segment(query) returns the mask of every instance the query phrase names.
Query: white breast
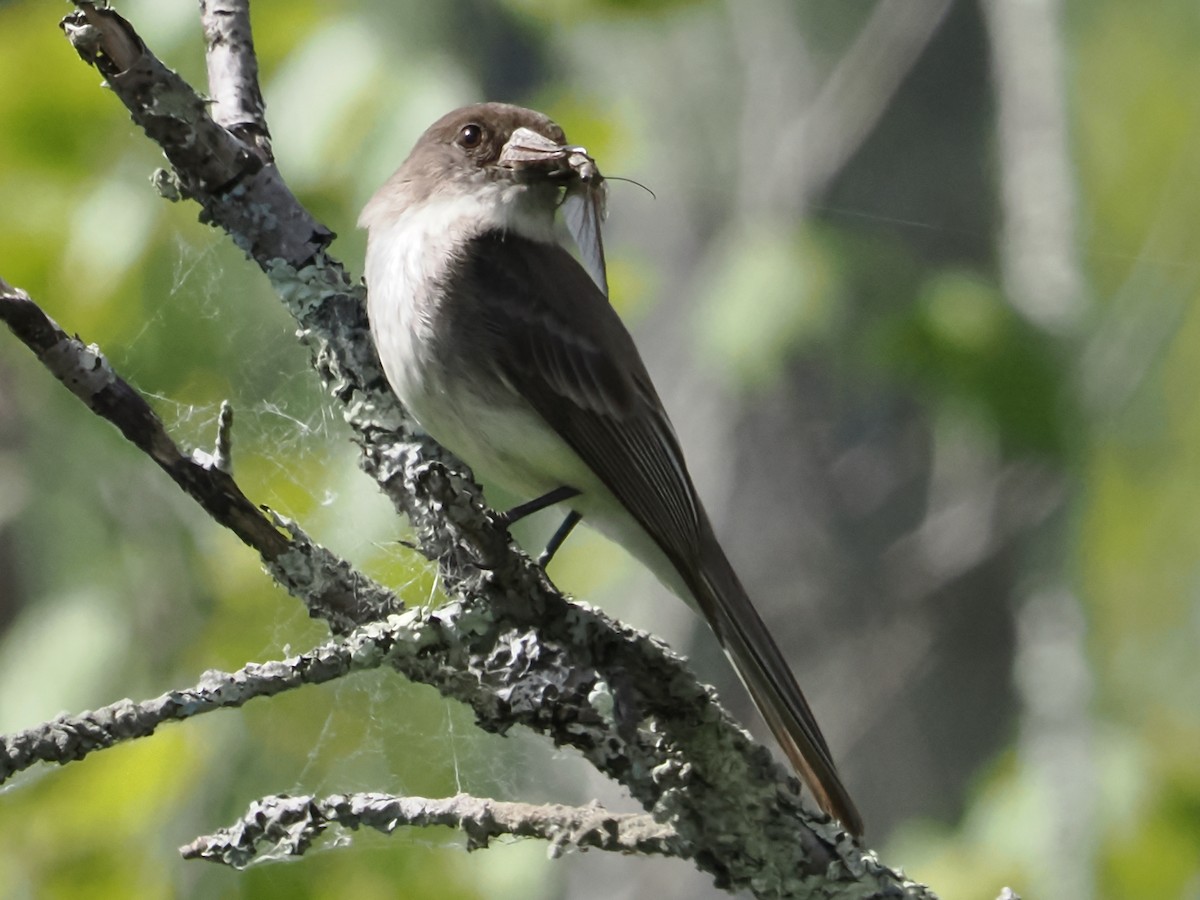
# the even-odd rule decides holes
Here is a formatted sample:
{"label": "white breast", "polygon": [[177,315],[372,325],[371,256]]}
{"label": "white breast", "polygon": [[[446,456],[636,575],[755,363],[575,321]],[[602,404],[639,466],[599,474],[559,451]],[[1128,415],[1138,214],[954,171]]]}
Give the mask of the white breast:
{"label": "white breast", "polygon": [[388,216],[379,214],[387,200],[369,203],[361,219],[369,228],[366,268],[369,318],[378,353],[392,388],[419,424],[433,437],[476,469],[477,473],[517,493],[532,496],[563,484],[568,477],[579,481],[595,477],[582,468],[563,442],[517,394],[498,382],[491,385],[493,396],[485,399],[453,375],[465,369],[451,355],[463,350],[435,340],[433,316],[438,300],[430,293],[438,287],[451,261],[472,236],[490,230],[504,230],[541,241],[553,241],[553,203],[533,203],[521,185],[492,184],[472,193],[437,196]]}
{"label": "white breast", "polygon": [[365,209],[359,223],[369,228],[366,273],[370,325],[381,361],[392,388],[413,417],[436,440],[469,464],[480,477],[503,487],[521,499],[531,499],[567,484],[582,492],[567,504],[584,515],[584,520],[626,547],[681,597],[690,599],[676,571],[652,540],[559,435],[516,393],[497,379],[492,396],[485,399],[454,377],[454,359],[439,359],[438,354],[462,351],[434,340],[432,314],[436,300],[429,294],[439,284],[455,254],[473,236],[495,228],[545,242],[554,241],[553,203],[534,203],[515,185],[492,185],[493,192],[437,197],[404,209],[381,191]]}

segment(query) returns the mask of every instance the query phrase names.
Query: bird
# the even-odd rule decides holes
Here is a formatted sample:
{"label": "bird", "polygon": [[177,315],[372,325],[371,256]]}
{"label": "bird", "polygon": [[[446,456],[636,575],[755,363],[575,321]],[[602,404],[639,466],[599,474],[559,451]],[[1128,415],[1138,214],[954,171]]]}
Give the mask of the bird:
{"label": "bird", "polygon": [[[529,501],[509,512],[507,521],[556,503],[569,512],[547,550],[551,554],[580,519],[623,546],[706,620],[785,754],[822,809],[859,837],[863,822],[835,766],[831,751],[791,670],[728,560],[692,482],[678,438],[633,339],[609,301],[600,226],[605,204],[604,178],[586,149],[569,143],[561,127],[541,112],[493,101],[452,110],[425,129],[402,164],[366,203],[357,224],[367,231],[365,274],[370,331],[390,387],[420,427],[485,480]],[[578,260],[565,245],[555,224],[561,211],[577,246]]]}

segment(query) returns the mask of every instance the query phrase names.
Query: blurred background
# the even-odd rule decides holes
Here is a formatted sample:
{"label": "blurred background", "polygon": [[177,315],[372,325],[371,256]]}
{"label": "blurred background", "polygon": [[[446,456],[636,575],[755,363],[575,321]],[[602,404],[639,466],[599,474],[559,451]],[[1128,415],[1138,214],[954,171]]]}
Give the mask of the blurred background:
{"label": "blurred background", "polygon": [[[1200,9],[1193,1],[867,0],[583,1],[257,0],[254,23],[275,147],[285,179],[339,238],[333,252],[361,272],[357,211],[433,119],[463,103],[499,98],[544,109],[595,156],[604,172],[646,184],[611,183],[607,238],[613,299],[640,342],[730,555],[795,667],[883,858],[951,898],[992,898],[1007,883],[1029,898],[1200,897],[1200,212]],[[188,206],[161,201],[148,182],[161,158],[56,28],[68,5],[19,0],[0,4],[0,273],[109,358],[154,404],[184,446],[210,448],[220,401],[233,402],[236,475],[251,498],[298,519],[315,537],[420,604],[438,596],[428,567],[397,543],[405,528],[358,469],[339,412],[325,401],[263,276]],[[684,898],[716,894],[688,864],[585,854],[549,862],[544,845],[510,842],[470,856],[449,830],[340,836],[304,859],[235,873],[178,858],[177,845],[232,821],[260,794],[372,790],[630,805],[577,761],[528,735],[481,735],[464,709],[382,672],[197,719],[66,768],[24,773],[0,792],[0,879],[6,897]],[[193,683],[202,672],[307,649],[327,636],[260,572],[255,556],[211,522],[152,465],[65,392],[15,339],[0,333],[0,731]],[[600,538],[579,534],[550,569],[562,587],[668,639],[760,737],[764,732],[711,639],[687,610]],[[156,53],[203,90],[203,41],[192,1],[140,0],[118,4]],[[554,524],[546,520],[522,534],[535,547]]]}

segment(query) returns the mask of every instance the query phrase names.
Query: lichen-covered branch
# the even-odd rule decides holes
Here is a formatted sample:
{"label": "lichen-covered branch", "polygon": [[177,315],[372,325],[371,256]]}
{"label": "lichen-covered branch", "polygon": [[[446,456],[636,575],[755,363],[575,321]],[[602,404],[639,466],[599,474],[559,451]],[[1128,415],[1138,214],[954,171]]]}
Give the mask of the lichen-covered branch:
{"label": "lichen-covered branch", "polygon": [[467,850],[485,849],[493,838],[502,836],[531,837],[548,841],[555,857],[568,849],[586,850],[593,848],[624,853],[686,856],[685,849],[671,829],[642,814],[616,814],[597,806],[577,807],[506,802],[460,794],[447,798],[402,797],[380,793],[354,793],[323,797],[275,795],[257,800],[235,824],[212,835],[201,837],[180,849],[185,858],[201,858],[242,869],[262,856],[302,856],[331,825],[351,828],[370,827],[389,835],[399,827],[441,825],[459,829],[467,836]]}
{"label": "lichen-covered branch", "polygon": [[[308,684],[325,683],[353,670],[378,667],[386,659],[379,643],[395,644],[395,635],[381,627],[368,631],[361,631],[344,640],[329,643],[298,656],[267,663],[250,663],[235,673],[208,671],[195,686],[171,691],[155,698],[137,703],[126,699],[93,711],[59,717],[22,732],[0,737],[0,782],[40,762],[65,764],[125,741],[148,736],[165,722],[184,719],[223,708],[238,707],[255,698],[273,695]],[[404,625],[398,618],[394,627],[402,633]]]}
{"label": "lichen-covered branch", "polygon": [[430,614],[420,633],[438,638],[427,652],[414,655],[403,671],[473,705],[482,727],[500,731],[522,723],[560,744],[576,747],[600,770],[622,783],[656,820],[671,825],[689,856],[723,886],[752,889],[761,896],[930,896],[927,890],[882,865],[829,821],[807,814],[799,802],[799,785],[738,727],[680,661],[650,638],[623,628],[599,613],[564,600],[535,565],[511,546],[507,532],[486,509],[467,469],[413,430],[388,390],[369,338],[361,289],[326,251],[332,235],[301,207],[272,166],[210,118],[205,104],[188,85],[151,55],[128,23],[110,10],[80,2],[63,27],[83,59],[97,67],[140,127],[164,149],[179,191],[202,206],[202,219],[223,228],[263,269],[296,319],[326,389],[339,401],[362,449],[362,465],[412,523],[423,552],[438,562],[451,605]]}
{"label": "lichen-covered branch", "polygon": [[360,622],[385,616],[402,608],[392,593],[367,578],[324,548],[310,541],[295,524],[267,515],[247,498],[230,474],[205,454],[187,454],[177,446],[148,402],[114,371],[100,349],[69,335],[24,292],[0,280],[0,320],[35,353],[39,360],[93,412],[115,425],[128,440],[144,452],[215,520],[259,553],[267,569],[288,592],[304,601],[311,615],[325,619],[336,632],[347,632]]}
{"label": "lichen-covered branch", "polygon": [[24,292],[0,280],[0,320],[35,353],[39,360],[91,410],[114,424],[128,440],[144,452],[216,519],[268,560],[276,559],[288,549],[288,540],[244,494],[227,473],[184,454],[169,436],[158,416],[140,395],[113,371],[100,349],[68,335]]}
{"label": "lichen-covered branch", "polygon": [[135,121],[162,150],[173,166],[177,191],[201,203],[206,220],[221,224],[250,256],[258,261],[283,260],[297,269],[313,262],[334,236],[295,200],[276,169],[209,116],[207,101],[198,95],[182,78],[149,53],[131,25],[112,9],[81,1],[61,26],[79,55],[103,74],[109,86],[134,114]]}
{"label": "lichen-covered branch", "polygon": [[[708,690],[697,684],[683,664],[649,636],[614,625],[599,614],[545,590],[542,605],[527,606],[528,596],[486,596],[479,590],[434,611],[418,611],[366,625],[350,637],[291,660],[247,668],[232,675],[210,674],[199,684],[138,705],[126,700],[109,708],[58,719],[0,741],[0,780],[39,762],[69,762],[122,741],[151,734],[163,721],[188,717],[384,663],[473,707],[485,729],[502,732],[520,723],[581,749],[598,768],[609,773],[641,773],[641,779],[624,779],[648,805],[670,810],[677,791],[704,799],[710,784],[694,775],[717,770],[728,778],[742,759],[757,771],[747,779],[763,789],[762,804],[782,817],[781,825],[800,812],[797,789],[721,710]],[[134,441],[169,469],[179,465],[194,477],[176,479],[191,494],[211,476],[230,491],[238,490],[227,473],[180,452],[144,400],[108,366],[99,350],[66,336],[25,294],[0,282],[0,315],[91,408],[117,423],[146,420],[131,433],[153,433],[154,441]],[[330,594],[359,598],[355,611],[371,610],[377,617],[400,605],[394,597],[309,540],[297,526],[276,517],[272,534],[288,538],[287,550],[266,561],[270,571],[318,613],[330,618],[321,601]],[[706,801],[687,815],[707,824],[712,842],[736,826],[745,796],[712,789]],[[800,832],[790,865],[821,864],[833,859],[817,840]],[[105,389],[117,386],[115,395],[97,403],[90,380],[96,370]],[[260,514],[237,492],[242,511]],[[417,490],[429,479],[415,477],[410,489]]]}

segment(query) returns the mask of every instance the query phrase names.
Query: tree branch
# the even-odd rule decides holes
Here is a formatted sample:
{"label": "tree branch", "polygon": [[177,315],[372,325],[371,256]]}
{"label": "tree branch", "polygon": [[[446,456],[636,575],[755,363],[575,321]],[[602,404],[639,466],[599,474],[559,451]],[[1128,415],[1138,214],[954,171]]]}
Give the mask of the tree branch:
{"label": "tree branch", "polygon": [[143,451],[213,518],[258,552],[271,575],[291,594],[304,601],[311,615],[327,620],[336,633],[350,631],[357,623],[385,616],[402,608],[393,594],[356,571],[326,549],[311,542],[293,523],[267,516],[246,497],[231,475],[206,454],[185,454],[171,439],[159,417],[140,394],[116,374],[99,348],[67,335],[25,292],[9,285],[0,277],[0,320],[35,353],[39,360],[93,412],[115,425],[129,441]]}
{"label": "tree branch", "polygon": [[655,819],[670,824],[687,853],[722,886],[752,889],[761,896],[860,896],[876,892],[893,896],[932,896],[861,849],[833,823],[808,815],[799,805],[799,786],[719,708],[710,689],[698,684],[681,661],[652,639],[625,628],[588,608],[566,602],[522,553],[515,552],[503,527],[488,513],[467,469],[411,428],[387,388],[369,337],[361,288],[352,285],[342,266],[325,252],[333,235],[299,205],[274,168],[210,118],[204,100],[149,53],[130,25],[111,10],[80,2],[62,26],[84,60],[96,66],[142,128],[168,155],[179,191],[200,203],[202,220],[221,226],[262,267],[297,320],[325,388],[339,401],[362,449],[362,465],[413,524],[424,554],[438,560],[451,605],[409,621],[429,643],[425,652],[406,656],[405,673],[471,703],[483,728],[502,731],[517,722],[579,750],[601,771],[621,782]]}
{"label": "tree branch", "polygon": [[[125,699],[96,710],[73,716],[64,715],[20,733],[0,737],[0,783],[41,761],[63,765],[123,742],[153,734],[163,722],[186,719],[221,708],[239,707],[255,697],[267,697],[308,684],[320,684],[343,676],[350,671],[375,668],[386,660],[381,644],[394,645],[395,633],[378,629],[357,632],[349,639],[329,643],[289,659],[261,664],[251,663],[234,673],[210,670],[192,687],[170,691],[158,697],[138,703]],[[402,630],[402,622],[398,619],[394,628]]]}
{"label": "tree branch", "polygon": [[214,121],[254,150],[265,163],[273,162],[269,132],[265,115],[265,105],[258,82],[258,69],[250,25],[249,0],[200,0],[200,12],[207,48],[206,56],[209,92],[213,100],[212,114]]}
{"label": "tree branch", "polygon": [[672,830],[643,814],[616,814],[595,805],[581,808],[555,804],[537,805],[478,798],[463,794],[447,798],[400,797],[381,793],[355,793],[323,797],[275,795],[254,802],[236,824],[194,841],[180,849],[185,858],[202,858],[241,869],[265,855],[301,856],[331,824],[351,828],[370,827],[389,835],[399,827],[440,825],[461,829],[466,836],[468,851],[487,848],[491,839],[499,836],[532,837],[551,842],[551,854],[557,857],[568,849],[591,849],[648,855],[686,856],[686,851]]}
{"label": "tree branch", "polygon": [[[519,723],[581,749],[599,769],[619,778],[648,804],[675,804],[675,790],[700,795],[689,770],[730,772],[732,763],[750,762],[767,808],[785,802],[785,817],[799,813],[797,784],[777,769],[767,753],[733,723],[707,688],[697,684],[682,662],[649,636],[614,624],[595,611],[571,604],[547,590],[541,607],[526,608],[530,598],[469,593],[431,613],[420,611],[364,626],[349,639],[267,668],[251,666],[231,676],[211,675],[201,685],[138,704],[125,701],[109,708],[51,722],[1,741],[3,777],[41,761],[68,762],[121,741],[150,734],[163,721],[198,714],[379,664],[378,655],[414,682],[429,684],[474,708],[483,728],[502,733]],[[260,516],[226,473],[186,456],[175,446],[146,402],[111,370],[98,348],[67,337],[23,292],[3,285],[0,314],[91,407],[119,425],[134,420],[156,436],[154,442],[134,441],[173,472],[177,463],[197,477],[175,479],[208,509],[204,488],[212,478],[237,499],[240,510]],[[310,541],[296,525],[276,519],[290,539],[289,550],[266,562],[273,575],[308,603],[312,611],[337,623],[347,618],[339,612],[331,616],[321,603],[326,594],[362,599],[355,611],[372,611],[378,618],[400,605],[392,595]],[[716,788],[693,814],[708,829],[726,829],[737,820],[729,795]],[[102,385],[117,392],[117,399],[97,404],[88,385],[93,367],[103,372]],[[831,859],[815,837],[796,846],[819,862]],[[236,529],[217,509],[213,518]],[[827,839],[836,840],[837,831],[829,825]]]}

